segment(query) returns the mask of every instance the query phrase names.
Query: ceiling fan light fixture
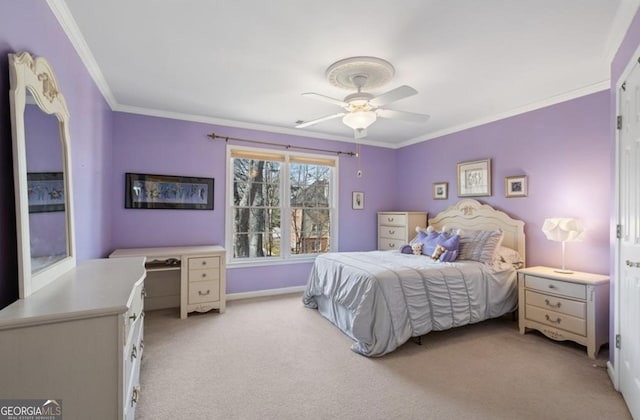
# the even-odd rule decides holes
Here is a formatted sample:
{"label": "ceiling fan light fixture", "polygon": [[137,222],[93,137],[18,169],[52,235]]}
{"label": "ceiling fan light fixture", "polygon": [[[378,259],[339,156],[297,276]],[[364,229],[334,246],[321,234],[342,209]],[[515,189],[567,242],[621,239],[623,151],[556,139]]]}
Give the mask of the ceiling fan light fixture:
{"label": "ceiling fan light fixture", "polygon": [[361,129],[365,129],[375,122],[377,118],[375,111],[356,111],[354,112],[348,113],[344,116],[342,120],[344,124],[355,130]]}

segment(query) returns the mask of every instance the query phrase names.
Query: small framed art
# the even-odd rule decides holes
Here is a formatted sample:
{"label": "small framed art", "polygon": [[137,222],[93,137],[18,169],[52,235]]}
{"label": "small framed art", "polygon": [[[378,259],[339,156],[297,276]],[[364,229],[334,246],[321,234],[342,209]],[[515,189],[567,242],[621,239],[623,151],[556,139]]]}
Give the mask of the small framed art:
{"label": "small framed art", "polygon": [[473,161],[461,162],[457,164],[457,171],[458,197],[483,196],[491,196],[491,159],[484,159]]}
{"label": "small framed art", "polygon": [[352,193],[352,209],[357,210],[365,209],[364,208],[364,192],[355,191],[353,192]]}
{"label": "small framed art", "polygon": [[505,177],[505,197],[509,198],[516,197],[526,197],[528,193],[528,181],[527,176],[523,175],[515,176]]}
{"label": "small framed art", "polygon": [[433,191],[432,193],[433,199],[440,200],[444,200],[448,198],[448,183],[446,182],[435,182],[437,183],[433,183]]}
{"label": "small framed art", "polygon": [[213,210],[214,178],[209,178],[145,174],[125,173],[125,208],[130,209],[184,209]]}

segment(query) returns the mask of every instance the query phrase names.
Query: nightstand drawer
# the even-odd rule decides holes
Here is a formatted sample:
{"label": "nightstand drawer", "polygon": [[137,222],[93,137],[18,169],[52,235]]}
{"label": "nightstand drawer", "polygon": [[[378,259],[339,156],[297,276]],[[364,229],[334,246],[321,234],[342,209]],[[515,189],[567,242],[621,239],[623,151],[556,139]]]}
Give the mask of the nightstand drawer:
{"label": "nightstand drawer", "polygon": [[379,229],[379,233],[382,238],[388,238],[402,240],[403,242],[406,235],[406,231],[404,227],[389,226],[385,226],[381,225]]}
{"label": "nightstand drawer", "polygon": [[543,309],[532,305],[526,305],[526,318],[552,327],[568,331],[582,336],[586,336],[586,320],[557,312]]}
{"label": "nightstand drawer", "polygon": [[577,318],[586,319],[586,303],[539,293],[527,290],[526,293],[526,303],[532,305],[537,306],[543,309],[562,313],[573,316]]}
{"label": "nightstand drawer", "polygon": [[580,284],[557,280],[529,275],[525,275],[525,287],[529,289],[535,289],[543,292],[557,294],[578,299],[586,299],[586,289],[584,285]]}
{"label": "nightstand drawer", "polygon": [[188,266],[189,270],[200,269],[206,269],[215,268],[217,269],[220,265],[220,261],[219,257],[198,257],[196,258],[189,258]]}
{"label": "nightstand drawer", "polygon": [[388,226],[406,226],[407,222],[407,215],[403,214],[388,214],[382,213],[378,215],[378,224]]}
{"label": "nightstand drawer", "polygon": [[188,276],[189,282],[208,281],[214,280],[218,280],[220,276],[220,272],[219,269],[208,269],[204,270],[189,270]]}

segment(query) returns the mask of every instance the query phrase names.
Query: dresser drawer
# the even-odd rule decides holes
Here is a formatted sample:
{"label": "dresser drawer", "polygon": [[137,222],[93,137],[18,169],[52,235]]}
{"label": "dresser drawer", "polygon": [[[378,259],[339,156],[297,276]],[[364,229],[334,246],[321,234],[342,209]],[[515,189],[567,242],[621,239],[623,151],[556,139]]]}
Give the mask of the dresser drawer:
{"label": "dresser drawer", "polygon": [[215,280],[216,281],[200,281],[193,283],[189,283],[189,295],[188,302],[189,304],[210,302],[219,301],[219,281]]}
{"label": "dresser drawer", "polygon": [[144,282],[140,282],[133,290],[130,303],[129,308],[125,314],[125,325],[124,338],[128,337],[131,329],[134,325],[140,318],[142,314],[143,310],[144,294]]}
{"label": "dresser drawer", "polygon": [[530,275],[525,275],[525,287],[529,289],[535,289],[547,293],[551,293],[579,299],[586,299],[586,289],[584,285],[575,283],[544,278]]}
{"label": "dresser drawer", "polygon": [[133,389],[134,382],[138,382],[138,378],[131,374],[135,372],[136,364],[140,363],[142,357],[143,347],[143,331],[144,325],[142,317],[136,321],[132,327],[132,333],[129,337],[127,344],[124,350],[123,358],[124,362],[125,393],[125,397],[130,394],[132,387]]}
{"label": "dresser drawer", "polygon": [[194,258],[188,258],[188,266],[189,270],[200,269],[206,269],[213,268],[217,269],[220,265],[220,261],[219,257],[198,257]]}
{"label": "dresser drawer", "polygon": [[397,239],[404,241],[406,237],[406,231],[405,227],[390,226],[382,225],[379,228],[379,234],[381,238]]}
{"label": "dresser drawer", "polygon": [[525,310],[526,318],[549,326],[577,334],[582,336],[586,336],[586,320],[583,318],[578,318],[557,312],[548,310],[527,304]]}
{"label": "dresser drawer", "polygon": [[208,281],[219,280],[220,274],[219,269],[215,268],[215,269],[194,270],[190,270],[188,274],[189,283],[190,282]]}
{"label": "dresser drawer", "polygon": [[526,293],[526,303],[532,305],[537,306],[544,309],[566,314],[577,318],[586,319],[586,303],[578,301],[543,294],[527,290]]}
{"label": "dresser drawer", "polygon": [[378,240],[378,249],[381,250],[388,250],[399,249],[404,245],[406,244],[406,241],[393,239],[385,238],[380,237]]}
{"label": "dresser drawer", "polygon": [[407,216],[404,214],[389,214],[383,213],[378,215],[378,226],[406,226],[407,222]]}

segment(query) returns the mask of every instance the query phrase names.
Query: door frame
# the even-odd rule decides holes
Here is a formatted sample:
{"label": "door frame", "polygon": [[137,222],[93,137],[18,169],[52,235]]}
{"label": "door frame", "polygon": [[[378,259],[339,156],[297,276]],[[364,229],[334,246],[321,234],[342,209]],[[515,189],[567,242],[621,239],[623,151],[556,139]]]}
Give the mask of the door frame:
{"label": "door frame", "polygon": [[613,334],[610,334],[610,349],[613,344],[614,363],[612,364],[610,359],[607,363],[607,370],[615,389],[619,392],[619,372],[616,368],[620,360],[620,349],[615,346],[615,338],[620,332],[620,289],[618,286],[618,279],[621,271],[620,250],[620,238],[618,238],[616,233],[617,227],[620,223],[620,200],[621,196],[620,191],[620,138],[621,130],[617,129],[617,116],[621,115],[620,96],[620,91],[624,83],[636,66],[640,65],[640,44],[632,54],[623,71],[615,84],[615,111],[613,115],[613,127],[615,134],[615,146],[614,189],[615,193],[614,200],[614,223],[612,227],[612,233],[614,240],[614,257],[612,265],[613,273],[611,285],[614,287],[614,297],[613,308],[614,320],[613,325],[614,327]]}

